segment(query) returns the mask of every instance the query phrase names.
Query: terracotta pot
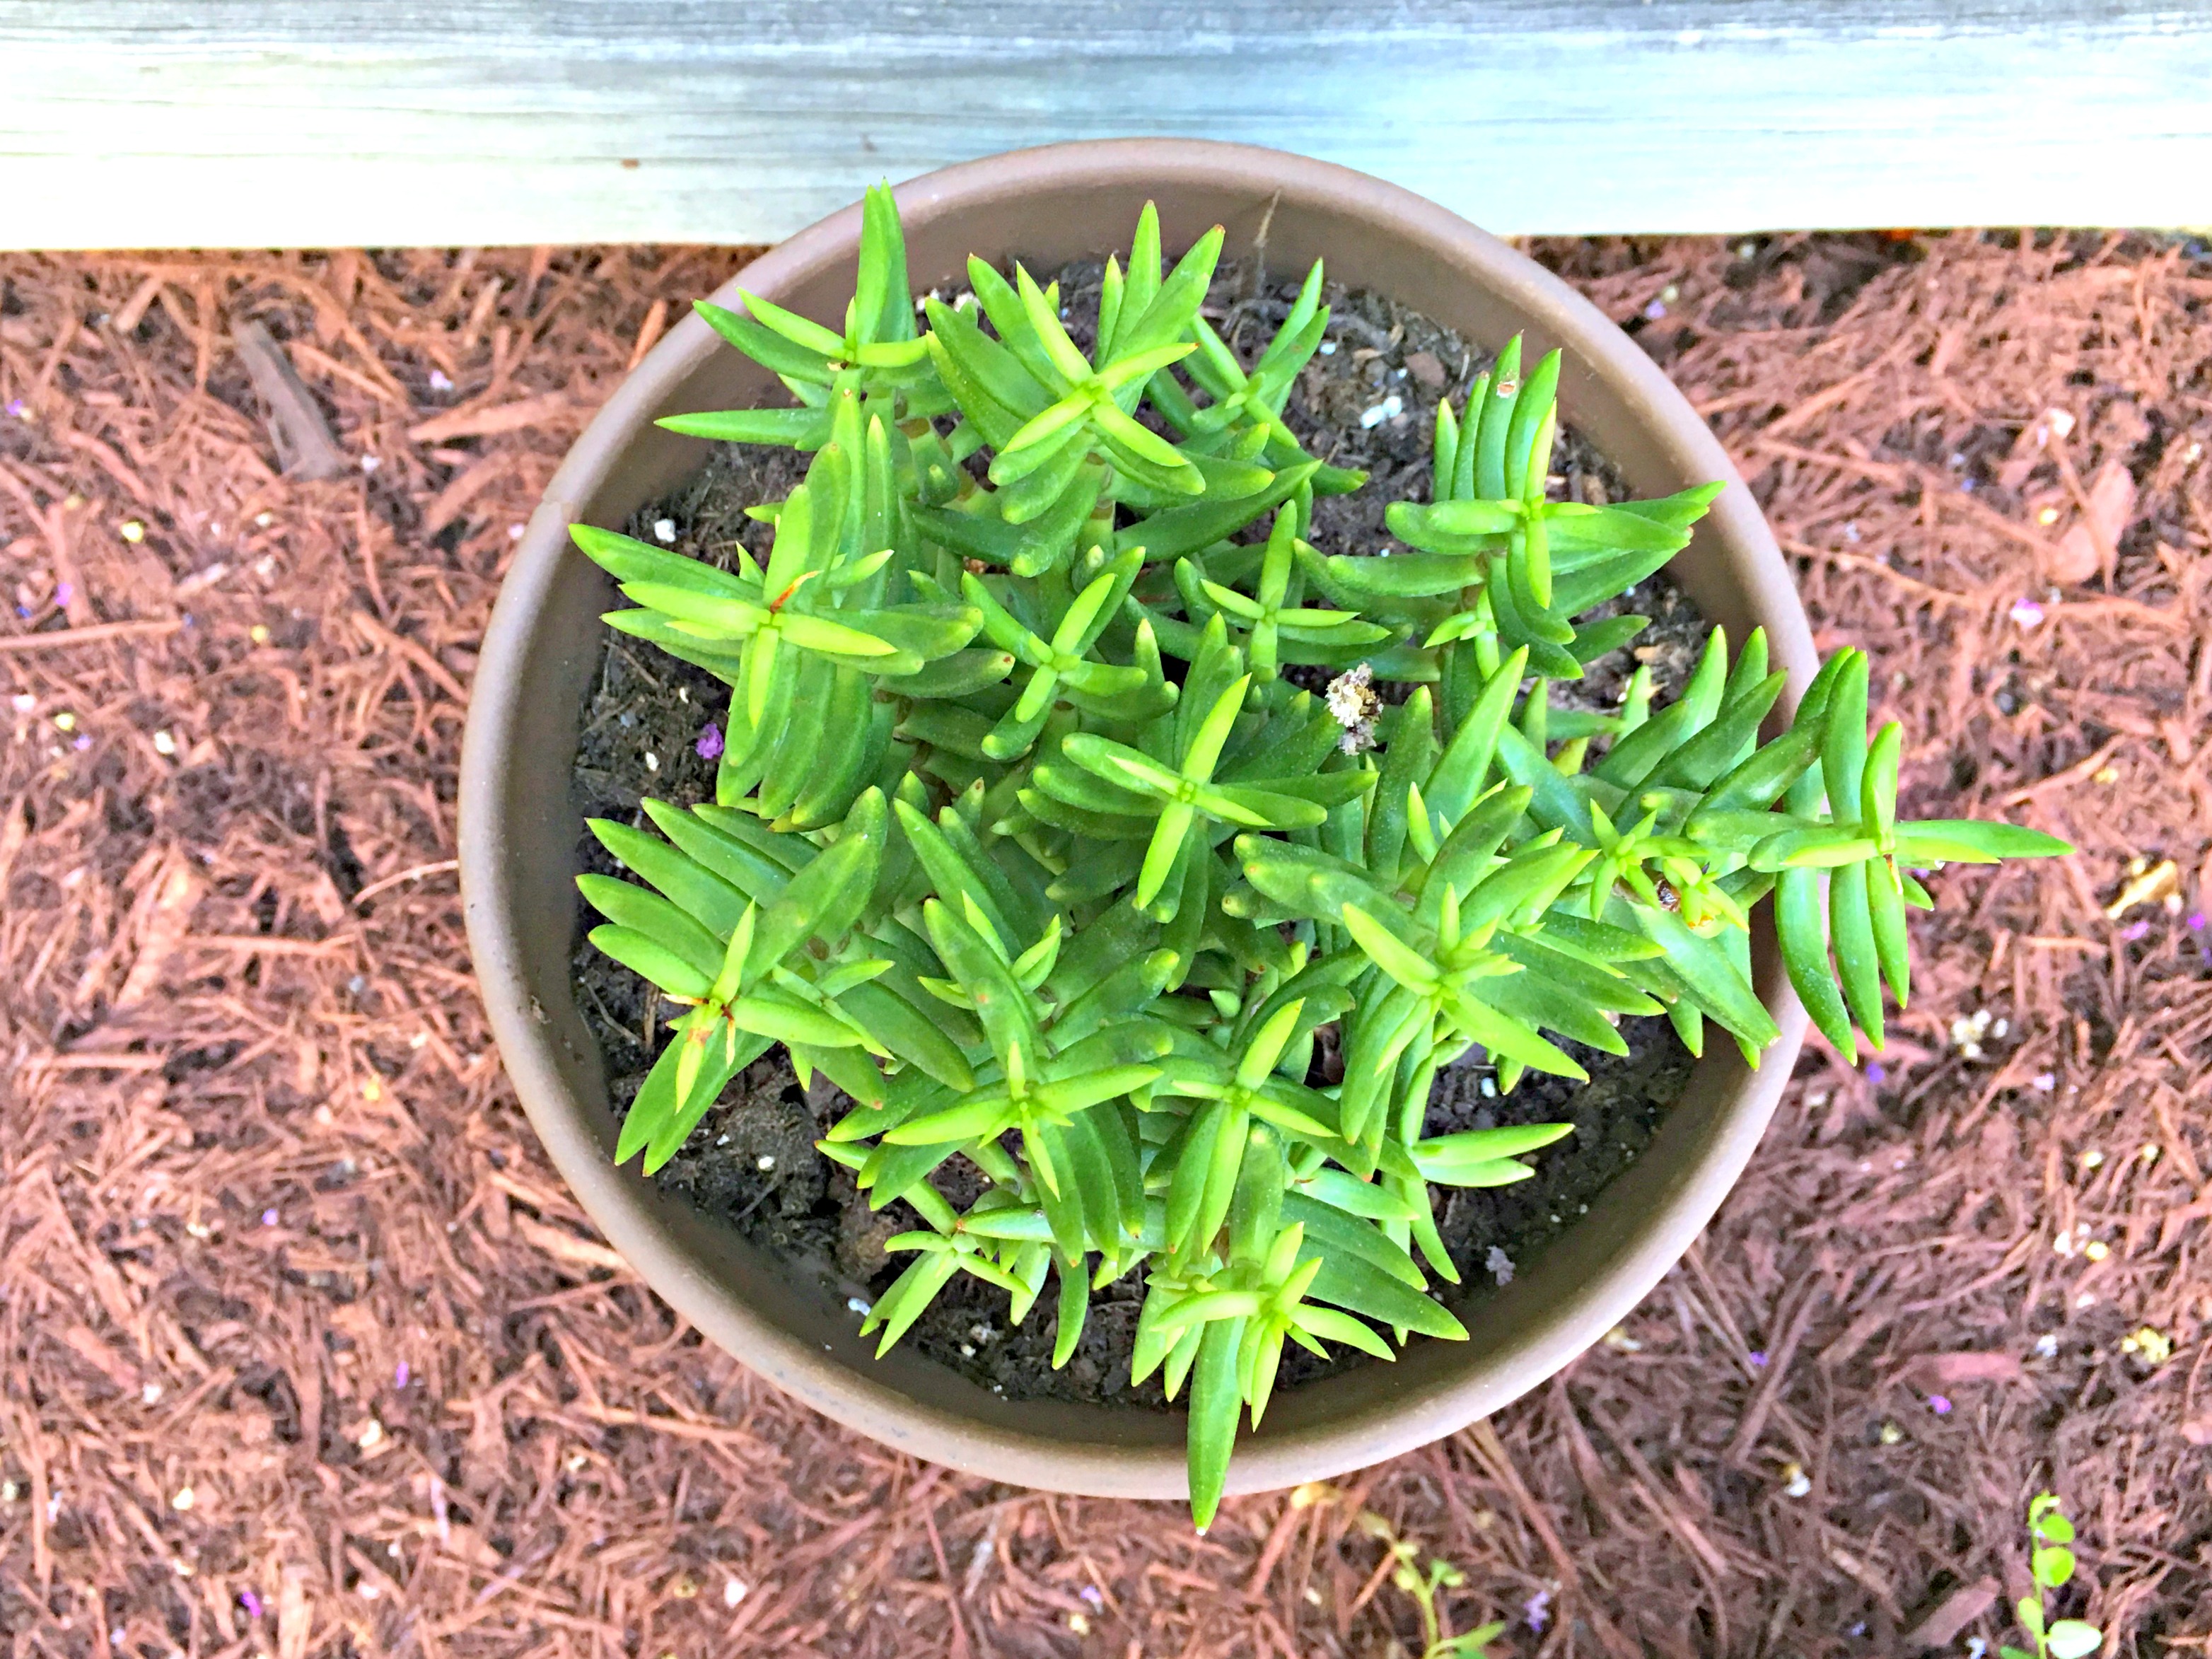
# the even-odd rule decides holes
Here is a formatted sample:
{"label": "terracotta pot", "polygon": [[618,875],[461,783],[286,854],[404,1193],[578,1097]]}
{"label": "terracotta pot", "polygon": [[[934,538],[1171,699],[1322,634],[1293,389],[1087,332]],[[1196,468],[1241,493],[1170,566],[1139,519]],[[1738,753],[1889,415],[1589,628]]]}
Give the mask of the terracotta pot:
{"label": "terracotta pot", "polygon": [[[701,467],[709,446],[655,428],[657,416],[763,404],[775,388],[766,374],[688,317],[647,356],[580,437],[529,525],[489,624],[468,720],[461,774],[460,862],[470,940],[485,1005],[510,1077],[556,1164],[603,1233],[652,1286],[699,1329],[783,1389],[838,1421],[912,1454],[1000,1480],[1085,1494],[1167,1498],[1187,1493],[1182,1413],[1004,1399],[902,1346],[878,1362],[839,1292],[813,1283],[611,1158],[617,1127],[597,1048],[577,1012],[570,984],[580,816],[569,796],[571,768],[611,585],[568,541],[572,520],[611,526]],[[1698,416],[1632,342],[1583,299],[1522,255],[1424,198],[1345,169],[1263,149],[1199,142],[1139,140],[1068,144],[1011,154],[931,173],[899,189],[915,288],[961,282],[967,255],[1018,256],[1040,271],[1122,244],[1146,199],[1158,203],[1170,250],[1221,222],[1231,257],[1263,238],[1271,269],[1296,273],[1322,256],[1334,279],[1387,293],[1492,349],[1522,329],[1534,352],[1565,346],[1562,415],[1598,445],[1643,496],[1735,473]],[[1703,1229],[1750,1157],[1790,1074],[1806,1023],[1780,969],[1769,933],[1759,949],[1759,988],[1784,1033],[1753,1073],[1723,1036],[1714,1042],[1650,1146],[1581,1220],[1509,1285],[1462,1310],[1474,1340],[1418,1342],[1401,1359],[1289,1391],[1238,1446],[1228,1480],[1231,1492],[1274,1488],[1367,1465],[1456,1431],[1547,1380],[1632,1310]],[[1704,612],[1736,637],[1763,623],[1777,664],[1801,687],[1816,665],[1811,636],[1789,573],[1748,490],[1728,489],[1673,568]],[[801,233],[745,269],[744,287],[817,319],[840,317],[849,295],[861,216],[856,205]]]}

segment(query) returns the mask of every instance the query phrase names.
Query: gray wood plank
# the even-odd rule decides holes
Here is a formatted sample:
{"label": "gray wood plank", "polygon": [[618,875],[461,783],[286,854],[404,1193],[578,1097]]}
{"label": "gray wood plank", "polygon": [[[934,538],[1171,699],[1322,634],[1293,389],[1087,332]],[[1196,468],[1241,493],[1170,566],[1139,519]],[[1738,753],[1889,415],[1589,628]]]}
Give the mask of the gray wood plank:
{"label": "gray wood plank", "polygon": [[1090,137],[1178,133],[1276,144],[1370,171],[1426,194],[1498,232],[1686,231],[1974,223],[2212,224],[2212,6],[2023,0],[1220,0],[1176,7],[1136,0],[357,0],[345,7],[194,0],[0,0],[0,247],[772,240],[853,198],[865,184],[1028,143]]}

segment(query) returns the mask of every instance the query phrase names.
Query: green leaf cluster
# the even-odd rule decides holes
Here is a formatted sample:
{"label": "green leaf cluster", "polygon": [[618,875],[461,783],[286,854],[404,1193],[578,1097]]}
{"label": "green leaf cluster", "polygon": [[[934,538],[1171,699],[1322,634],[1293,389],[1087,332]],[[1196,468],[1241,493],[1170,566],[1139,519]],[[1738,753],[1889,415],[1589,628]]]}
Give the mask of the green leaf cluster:
{"label": "green leaf cluster", "polygon": [[[707,319],[790,388],[797,408],[676,416],[677,430],[809,451],[804,484],[757,508],[773,547],[723,568],[580,525],[574,536],[632,604],[608,621],[718,675],[732,694],[714,801],[591,827],[636,882],[583,877],[599,947],[647,978],[681,1012],[623,1128],[617,1157],[664,1164],[738,1069],[776,1042],[857,1103],[822,1144],[881,1207],[903,1200],[924,1224],[891,1241],[911,1261],[866,1319],[887,1349],[959,1273],[1004,1289],[1018,1322],[1056,1279],[1059,1364],[1073,1354],[1094,1288],[1146,1274],[1133,1370],[1188,1401],[1194,1515],[1212,1518],[1241,1417],[1261,1421],[1286,1344],[1391,1355],[1411,1334],[1467,1338],[1431,1286],[1458,1280],[1431,1211],[1432,1187],[1510,1184],[1565,1124],[1431,1135],[1425,1111],[1437,1071],[1479,1049],[1509,1091],[1527,1070],[1584,1076],[1564,1041],[1621,1054],[1620,1017],[1667,1013],[1693,1051],[1716,1024],[1754,1059],[1777,1030],[1751,982],[1747,911],[1773,890],[1791,976],[1838,1045],[1881,1039],[1881,981],[1906,993],[1902,906],[1927,901],[1912,869],[2060,848],[2026,830],[1897,819],[1898,728],[1866,738],[1866,660],[1838,653],[1778,737],[1761,741],[1785,685],[1756,632],[1734,654],[1717,629],[1680,699],[1657,709],[1642,670],[1617,714],[1554,709],[1549,688],[1634,636],[1642,619],[1584,620],[1679,551],[1717,486],[1602,508],[1547,499],[1559,356],[1522,373],[1516,339],[1458,410],[1437,406],[1434,501],[1391,506],[1392,556],[1322,556],[1307,539],[1315,497],[1364,482],[1306,453],[1282,411],[1328,325],[1320,266],[1248,368],[1202,315],[1220,231],[1168,266],[1149,207],[1078,344],[1054,286],[971,260],[969,295],[915,306],[888,192],[870,192],[855,296],[841,333],[756,299]],[[982,1172],[986,1192],[963,1212],[932,1181],[956,1157]],[[1373,703],[1370,677],[1410,687],[1394,708]],[[1343,1060],[1340,1085],[1315,1061],[1325,1040]]]}
{"label": "green leaf cluster", "polygon": [[1421,1627],[1420,1659],[1483,1659],[1507,1626],[1501,1621],[1491,1621],[1463,1632],[1451,1634],[1445,1621],[1442,1593],[1465,1587],[1467,1573],[1444,1557],[1431,1557],[1424,1571],[1419,1562],[1420,1547],[1417,1541],[1400,1537],[1386,1519],[1372,1510],[1362,1510],[1353,1522],[1363,1532],[1383,1543],[1393,1586],[1413,1601]]}
{"label": "green leaf cluster", "polygon": [[2022,1627],[2037,1644],[2033,1653],[2007,1644],[2000,1649],[2001,1659],[2085,1659],[2102,1646],[2103,1633],[2096,1627],[2075,1618],[2048,1620],[2045,1601],[2049,1592],[2063,1588],[2074,1576],[2077,1560],[2071,1547],[2076,1534],[2055,1494],[2045,1492],[2031,1499],[2027,1515],[2031,1544],[2029,1565],[2036,1592],[2018,1601],[2014,1610]]}

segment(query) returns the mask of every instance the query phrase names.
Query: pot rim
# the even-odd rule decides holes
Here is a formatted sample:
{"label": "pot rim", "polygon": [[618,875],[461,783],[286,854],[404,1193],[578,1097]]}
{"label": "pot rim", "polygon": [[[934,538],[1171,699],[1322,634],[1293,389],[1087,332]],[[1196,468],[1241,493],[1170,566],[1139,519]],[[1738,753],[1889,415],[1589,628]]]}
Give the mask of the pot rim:
{"label": "pot rim", "polygon": [[[592,419],[548,485],[506,576],[484,638],[463,740],[458,836],[462,896],[475,972],[501,1058],[527,1115],[583,1208],[641,1278],[694,1325],[776,1384],[841,1423],[914,1455],[994,1480],[1085,1494],[1169,1498],[1188,1493],[1181,1444],[1060,1440],[919,1399],[766,1317],[672,1227],[641,1175],[612,1166],[599,1124],[605,1103],[581,1099],[562,1073],[554,1030],[530,998],[523,967],[529,956],[505,854],[517,813],[504,786],[530,686],[533,641],[549,598],[574,555],[566,533],[671,394],[722,343],[693,314],[667,333]],[[1259,147],[1186,139],[1121,139],[1064,143],[1012,152],[926,173],[894,191],[908,220],[1087,185],[1204,184],[1365,220],[1508,298],[1534,331],[1565,345],[1647,429],[1671,465],[1689,476],[1729,480],[1707,522],[1729,552],[1796,696],[1814,666],[1813,643],[1786,563],[1725,450],[1667,377],[1589,301],[1513,249],[1423,197],[1346,168]],[[1470,1359],[1436,1387],[1379,1407],[1279,1427],[1280,1403],[1264,1433],[1241,1435],[1228,1480],[1232,1494],[1329,1477],[1418,1448],[1496,1410],[1556,1373],[1639,1304],[1700,1233],[1748,1160],[1786,1084],[1807,1021],[1784,976],[1766,960],[1759,990],[1783,1032],[1754,1072],[1719,1042],[1697,1067],[1723,1078],[1702,1153],[1667,1178],[1632,1240],[1545,1306],[1518,1309],[1510,1341]],[[799,233],[746,266],[739,281],[766,295],[851,260],[861,223],[857,203]]]}

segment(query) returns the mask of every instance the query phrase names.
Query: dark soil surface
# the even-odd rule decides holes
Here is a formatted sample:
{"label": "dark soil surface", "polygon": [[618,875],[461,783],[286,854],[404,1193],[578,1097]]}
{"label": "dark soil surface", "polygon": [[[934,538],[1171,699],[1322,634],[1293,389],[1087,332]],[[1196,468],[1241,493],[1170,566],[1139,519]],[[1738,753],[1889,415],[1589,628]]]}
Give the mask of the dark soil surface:
{"label": "dark soil surface", "polygon": [[[1502,1098],[1485,1063],[1447,1068],[1432,1091],[1432,1133],[1506,1123],[1571,1121],[1577,1133],[1535,1159],[1536,1177],[1508,1189],[1435,1191],[1440,1225],[1469,1301],[1503,1282],[1579,1215],[1644,1145],[1686,1080],[1691,1060],[1665,1019],[1625,1021],[1631,1054],[1620,1059],[1565,1044],[1591,1073],[1587,1085],[1532,1075]],[[779,1049],[738,1079],[658,1179],[845,1297],[872,1301],[909,1260],[885,1255],[884,1240],[921,1222],[904,1204],[874,1213],[847,1171],[822,1157],[813,1144],[852,1103],[818,1079],[811,1101]],[[1448,330],[1381,295],[1330,288],[1330,334],[1293,391],[1285,417],[1312,454],[1371,474],[1359,492],[1316,501],[1312,539],[1322,553],[1373,554],[1389,544],[1382,515],[1390,500],[1428,498],[1434,399],[1447,392],[1457,404],[1487,362]],[[712,797],[714,763],[698,750],[708,726],[719,724],[729,694],[714,677],[609,630],[574,768],[584,814],[635,822],[645,795],[686,805]],[[1143,1285],[1139,1272],[1095,1292],[1078,1351],[1062,1370],[1050,1366],[1058,1317],[1051,1284],[1019,1327],[1009,1325],[1006,1294],[964,1274],[955,1279],[903,1340],[921,1352],[1008,1395],[1164,1405],[1156,1385],[1132,1389],[1130,1355]],[[726,566],[734,545],[765,556],[769,528],[744,517],[744,508],[784,495],[803,476],[805,458],[787,450],[723,445],[697,479],[634,517],[629,533]],[[635,1096],[665,1034],[658,992],[586,943],[580,926],[573,971],[585,1018],[601,1043],[617,1109]],[[1703,641],[1703,623],[1678,586],[1662,574],[1614,605],[1655,619],[1631,654],[1618,652],[1555,699],[1562,706],[1613,708],[1638,659],[1650,662],[1663,697],[1678,689]],[[1297,293],[1295,281],[1256,288],[1249,268],[1231,264],[1217,276],[1207,315],[1247,362],[1266,344]],[[1559,440],[1553,468],[1573,498],[1599,502],[1626,495],[1612,466],[1570,429]],[[1072,336],[1088,349],[1101,267],[1080,263],[1058,273]],[[1284,1357],[1282,1387],[1370,1362],[1350,1349],[1326,1362],[1293,1348]],[[582,851],[586,868],[616,874],[614,861],[587,836]]]}
{"label": "dark soil surface", "polygon": [[1604,1187],[1638,1156],[1686,1085],[1694,1061],[1663,1015],[1624,1018],[1620,1029],[1630,1053],[1616,1057],[1570,1041],[1560,1044],[1589,1074],[1587,1083],[1531,1072],[1508,1094],[1499,1094],[1487,1064],[1462,1064],[1441,1073],[1431,1092],[1427,1132],[1432,1134],[1526,1124],[1572,1122],[1576,1133],[1530,1160],[1535,1176],[1510,1187],[1487,1189],[1432,1188],[1443,1241],[1467,1285],[1503,1284],[1595,1203]]}

